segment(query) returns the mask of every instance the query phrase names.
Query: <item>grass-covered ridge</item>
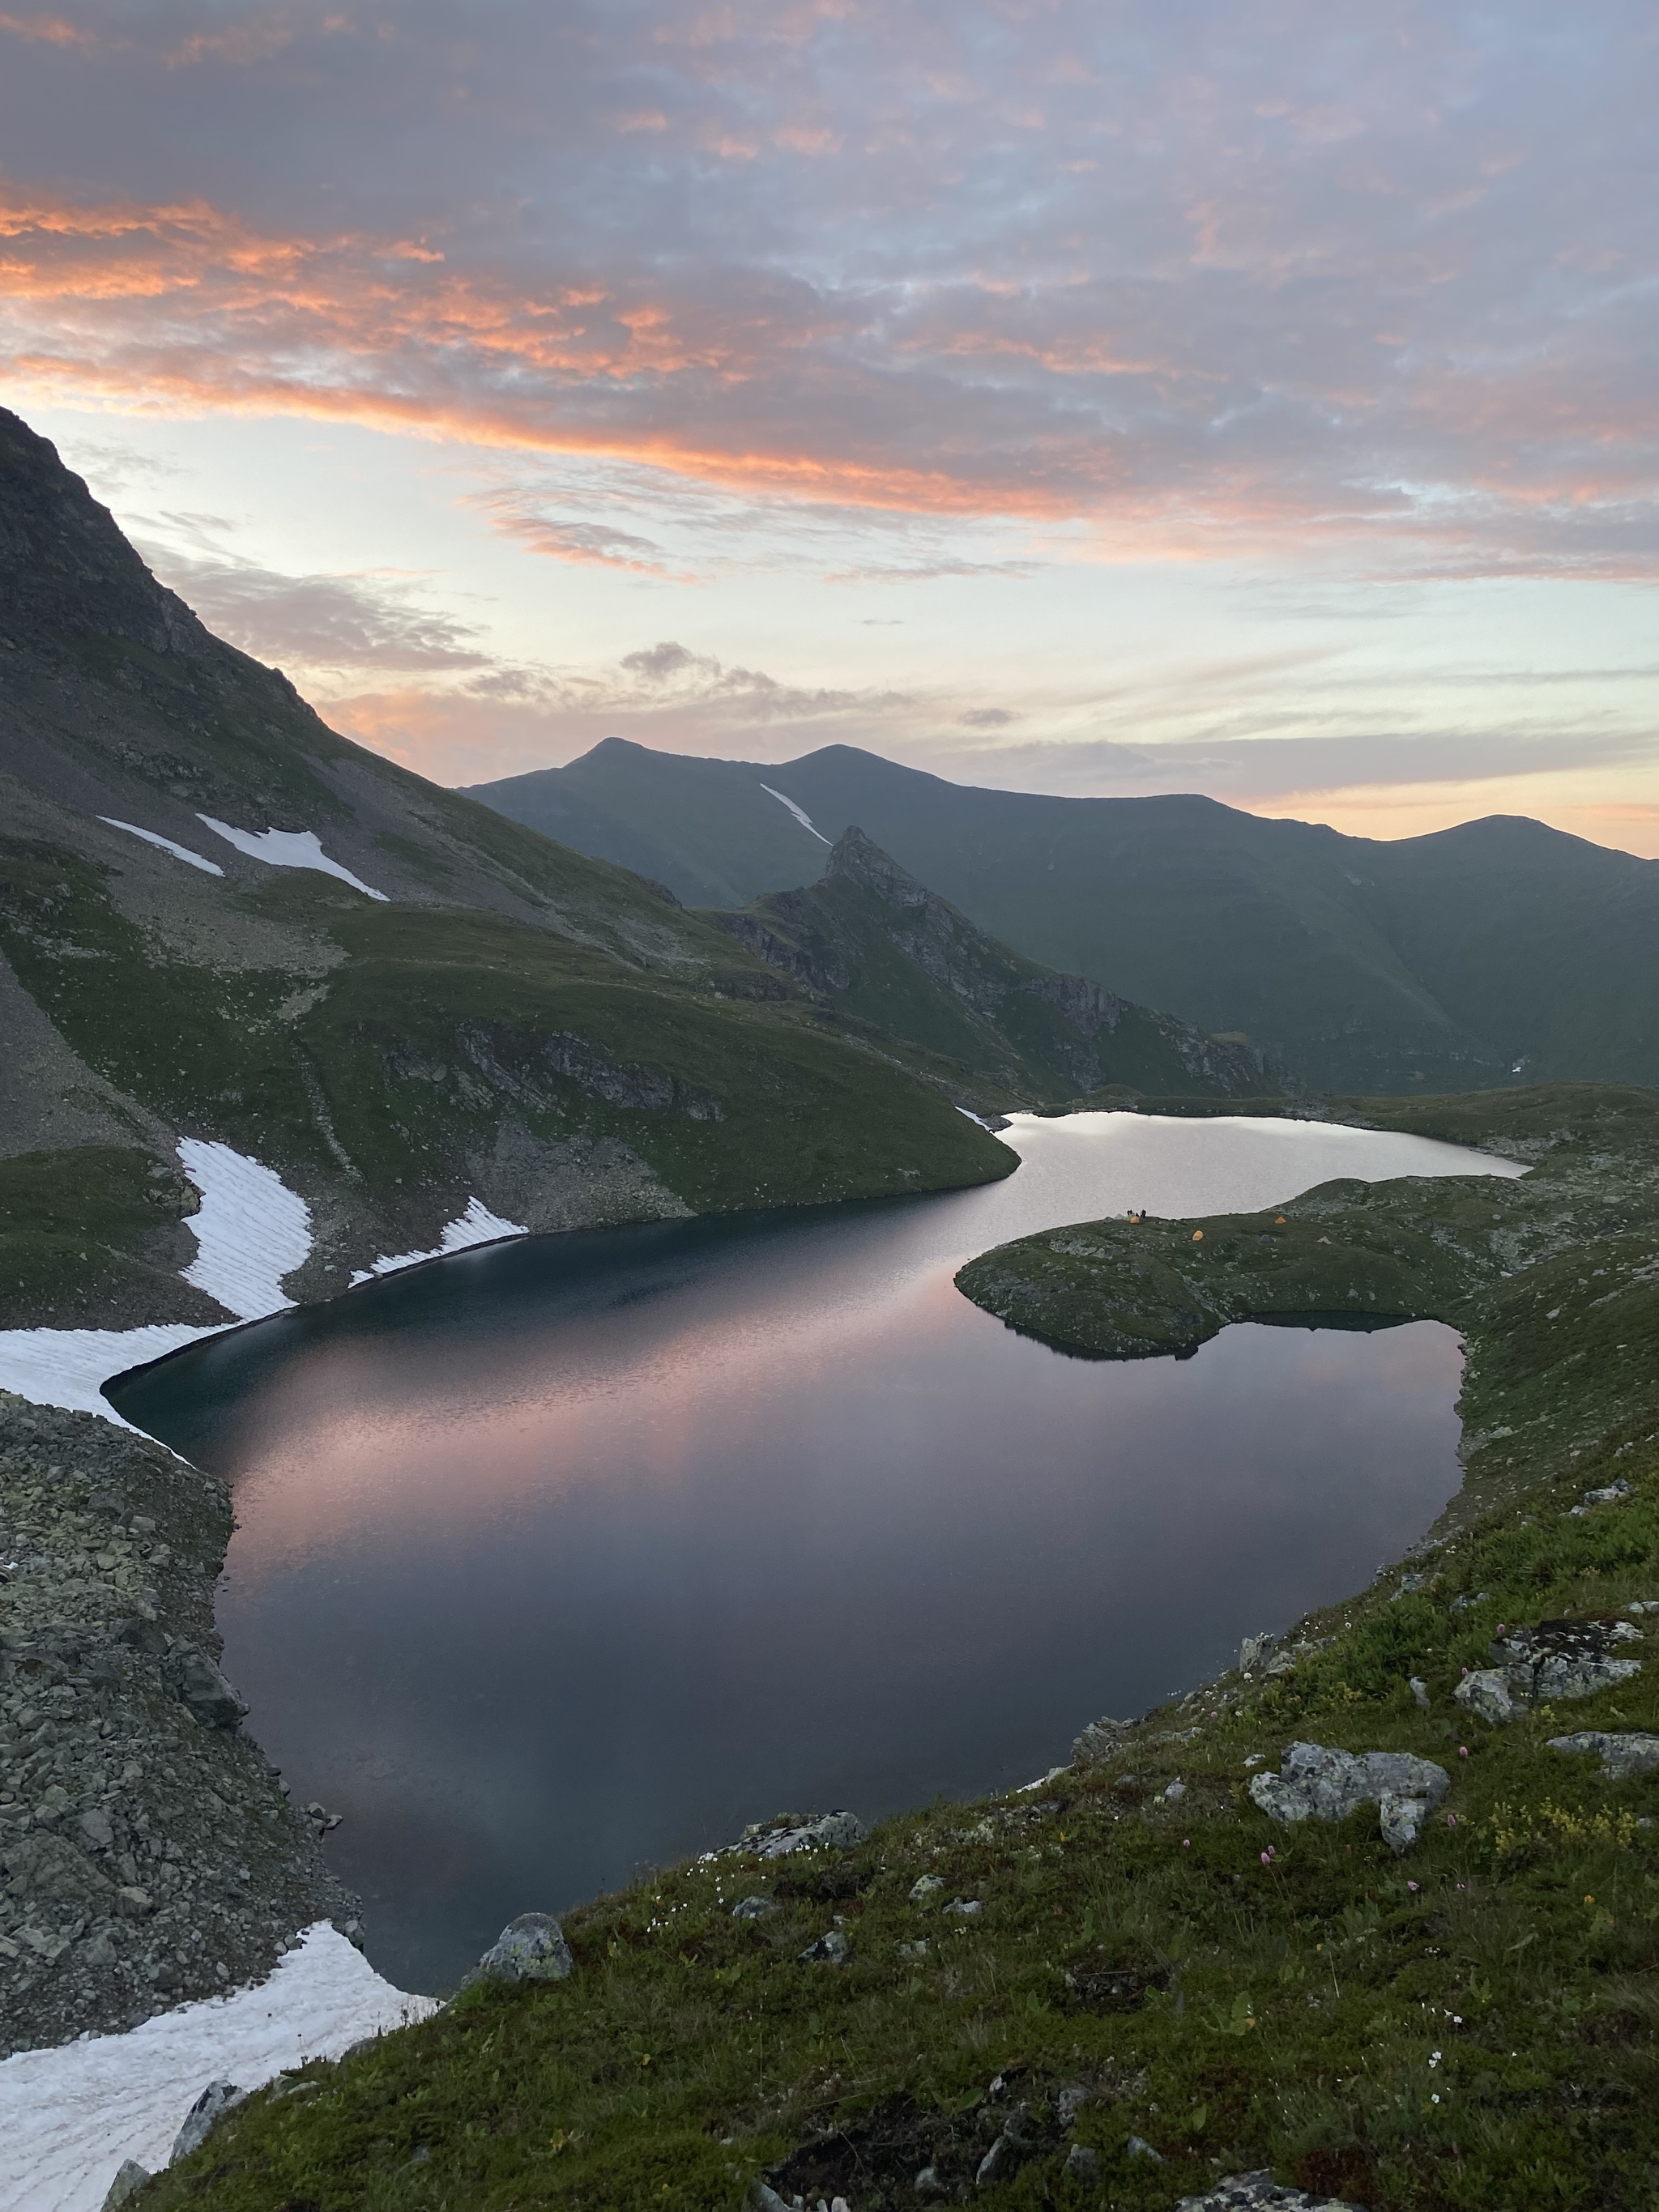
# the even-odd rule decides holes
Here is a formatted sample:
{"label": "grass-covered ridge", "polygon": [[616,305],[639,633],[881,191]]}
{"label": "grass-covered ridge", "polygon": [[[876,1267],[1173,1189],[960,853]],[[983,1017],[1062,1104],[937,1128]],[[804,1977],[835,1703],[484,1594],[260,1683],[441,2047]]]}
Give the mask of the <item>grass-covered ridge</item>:
{"label": "grass-covered ridge", "polygon": [[[1519,1148],[1537,1164],[1518,1186],[1480,1182],[1481,1223],[1467,1186],[1401,1184],[1358,1206],[1333,1194],[1309,1251],[1223,1230],[1206,1298],[1275,1255],[1301,1294],[1335,1292],[1419,1279],[1468,1336],[1467,1488],[1413,1567],[1287,1635],[1288,1672],[1225,1680],[1152,1714],[1036,1791],[969,1807],[939,1806],[886,1823],[859,1850],[769,1864],[737,1857],[675,1869],[568,1917],[577,1969],[568,1984],[468,1992],[434,2022],[262,2093],[140,2202],[225,2212],[656,2206],[735,2212],[752,2177],[866,2211],[921,2203],[915,2176],[932,2165],[948,2203],[1168,2209],[1224,2173],[1255,2169],[1386,2212],[1650,2206],[1659,2178],[1659,1782],[1607,1782],[1592,1760],[1547,1749],[1567,1729],[1659,1729],[1659,1662],[1600,1696],[1491,1729],[1451,1702],[1463,1669],[1484,1667],[1497,1629],[1659,1599],[1659,1371],[1652,1359],[1659,1103],[1650,1094],[1574,1090],[1435,1103],[1433,1132]],[[1414,1851],[1396,1859],[1368,1808],[1337,1826],[1275,1827],[1249,1801],[1248,1778],[1295,1740],[1418,1753],[1448,1769],[1453,1787]],[[1152,1310],[1133,1261],[1176,1270],[1155,1224],[1140,1252],[1103,1236],[1094,1273],[1066,1254],[1071,1340]],[[840,1916],[850,1953],[842,1966],[799,1957]],[[973,2176],[1011,2120],[1018,2148],[981,2190]],[[1573,1513],[1585,1490],[1627,1481],[1624,1502]],[[1097,2181],[1065,2169],[1068,2142],[1098,2152]],[[777,1910],[738,1920],[732,1905],[765,1892]],[[1424,1127],[1416,1103],[1366,1118]]]}

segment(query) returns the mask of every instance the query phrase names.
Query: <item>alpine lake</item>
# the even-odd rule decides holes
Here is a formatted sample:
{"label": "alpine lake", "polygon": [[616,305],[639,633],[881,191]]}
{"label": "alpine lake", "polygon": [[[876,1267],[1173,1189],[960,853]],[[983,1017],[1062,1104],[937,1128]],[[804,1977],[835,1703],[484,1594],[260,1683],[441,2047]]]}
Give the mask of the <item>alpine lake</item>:
{"label": "alpine lake", "polygon": [[1099,1714],[1132,1715],[1231,1664],[1241,1639],[1358,1588],[1426,1530],[1457,1485],[1459,1340],[1443,1327],[1231,1327],[1190,1358],[1116,1363],[1072,1358],[1012,1333],[954,1290],[956,1268],[1007,1238],[1135,1208],[1175,1218],[1258,1209],[1328,1179],[1516,1170],[1430,1140],[1314,1122],[1099,1115],[1017,1118],[1003,1135],[1022,1163],[1004,1182],[942,1196],[528,1238],[442,1260],[190,1348],[110,1388],[122,1414],[231,1484],[239,1522],[217,1600],[226,1671],[252,1705],[248,1724],[294,1790],[343,1815],[327,1847],[342,1878],[363,1896],[370,1960],[403,1988],[447,1991],[515,1914],[561,1909],[655,1865],[733,1842],[746,1824],[787,1810],[885,1812],[1018,1787],[1068,1758],[1073,1735]]}

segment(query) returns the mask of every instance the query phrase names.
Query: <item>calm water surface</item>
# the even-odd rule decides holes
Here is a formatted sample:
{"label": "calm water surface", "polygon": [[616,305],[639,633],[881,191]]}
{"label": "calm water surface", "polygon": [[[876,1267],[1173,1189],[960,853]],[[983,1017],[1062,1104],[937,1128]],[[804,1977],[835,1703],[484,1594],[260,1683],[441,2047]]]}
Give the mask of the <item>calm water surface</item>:
{"label": "calm water surface", "polygon": [[1165,1216],[1258,1207],[1334,1176],[1465,1173],[1490,1164],[1423,1139],[1285,1122],[1182,1122],[1102,1115],[1015,1123],[1022,1167],[1002,1185],[933,1199],[532,1239],[445,1261],[184,1352],[112,1392],[125,1414],[232,1481],[240,1522],[218,1602],[228,1673],[252,1702],[251,1726],[295,1788],[345,1814],[328,1848],[343,1877],[365,1896],[373,1961],[406,1988],[447,1988],[519,1911],[560,1908],[784,1808],[849,1806],[868,1817],[932,1798],[1016,1785],[1066,1757],[1075,1730],[1100,1712],[1131,1713],[1225,1665],[1241,1637],[1352,1589],[1424,1529],[1456,1486],[1458,1342],[1433,1323],[1370,1334],[1235,1327],[1187,1361],[1080,1362],[1016,1336],[957,1294],[951,1276],[963,1260],[1012,1235],[1141,1206]]}

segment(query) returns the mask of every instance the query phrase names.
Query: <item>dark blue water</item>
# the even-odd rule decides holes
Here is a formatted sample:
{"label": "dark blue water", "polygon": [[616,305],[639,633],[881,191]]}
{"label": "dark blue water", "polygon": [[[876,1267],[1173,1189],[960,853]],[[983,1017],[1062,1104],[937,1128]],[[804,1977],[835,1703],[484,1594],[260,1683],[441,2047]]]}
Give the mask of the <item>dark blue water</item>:
{"label": "dark blue water", "polygon": [[1025,1230],[1140,1205],[1167,1214],[1263,1204],[1334,1174],[1468,1171],[1470,1157],[1416,1140],[1279,1124],[1160,1124],[1116,1116],[1017,1126],[1025,1164],[1006,1184],[939,1199],[535,1239],[451,1260],[184,1352],[112,1392],[125,1414],[231,1480],[240,1521],[218,1605],[228,1672],[252,1701],[251,1726],[295,1787],[345,1814],[328,1847],[343,1878],[365,1895],[371,1959],[404,1987],[445,1989],[517,1911],[565,1905],[784,1808],[885,1810],[1021,1784],[1061,1759],[1087,1719],[1136,1711],[1227,1664],[1241,1638],[1355,1588],[1426,1527],[1455,1486],[1457,1341],[1431,1323],[1373,1334],[1237,1327],[1187,1361],[1079,1362],[1012,1334],[958,1296],[950,1278],[964,1257]]}

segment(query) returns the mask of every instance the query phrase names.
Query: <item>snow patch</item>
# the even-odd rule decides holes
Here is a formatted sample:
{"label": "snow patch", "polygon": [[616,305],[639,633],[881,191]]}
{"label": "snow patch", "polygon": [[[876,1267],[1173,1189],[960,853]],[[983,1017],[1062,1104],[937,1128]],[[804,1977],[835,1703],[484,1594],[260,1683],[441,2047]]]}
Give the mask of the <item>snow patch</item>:
{"label": "snow patch", "polygon": [[234,828],[215,817],[200,813],[198,819],[239,850],[270,866],[311,870],[333,876],[379,902],[389,902],[386,894],[367,884],[343,866],[325,855],[319,837],[313,831],[290,832],[270,829],[258,834]]}
{"label": "snow patch", "polygon": [[101,1385],[114,1376],[159,1358],[197,1340],[219,1333],[216,1328],[179,1324],[161,1324],[121,1331],[40,1329],[0,1332],[0,1387],[37,1404],[96,1414],[125,1428],[131,1428],[101,1395]]}
{"label": "snow patch", "polygon": [[164,2166],[185,2113],[210,2081],[228,2080],[252,2092],[309,2057],[337,2057],[359,2039],[427,2017],[439,2008],[432,1998],[403,1993],[384,1980],[332,1926],[321,1922],[309,1929],[264,1983],[161,2014],[125,2034],[98,2037],[46,2051],[18,2052],[0,2064],[0,2212],[97,2212],[120,2164],[130,2158],[154,2172]]}
{"label": "snow patch", "polygon": [[786,795],[763,782],[760,787],[783,805],[798,821],[811,834],[827,845],[832,844],[832,841],[817,830],[805,811]]}
{"label": "snow patch", "polygon": [[225,872],[219,865],[161,834],[113,817],[98,817],[99,820],[108,825],[118,828],[200,871],[222,878]]}
{"label": "snow patch", "polygon": [[[186,1173],[202,1197],[201,1207],[188,1220],[199,1249],[183,1277],[242,1321],[261,1318],[293,1304],[282,1292],[282,1277],[304,1263],[312,1249],[309,1208],[272,1170],[222,1143],[185,1139],[177,1148]],[[131,1429],[101,1395],[101,1385],[114,1376],[220,1331],[218,1327],[173,1323],[118,1331],[41,1329],[0,1332],[0,1386],[33,1402],[95,1414]]]}
{"label": "snow patch", "polygon": [[527,1227],[495,1216],[477,1196],[471,1199],[465,1210],[441,1230],[440,1247],[376,1259],[369,1269],[353,1272],[351,1287],[380,1276],[471,1248],[528,1234]]}
{"label": "snow patch", "polygon": [[177,1148],[186,1173],[203,1197],[200,1207],[189,1222],[200,1247],[196,1260],[184,1271],[185,1279],[213,1297],[241,1321],[260,1318],[292,1306],[282,1289],[282,1279],[309,1258],[312,1243],[310,1208],[273,1171],[223,1143],[186,1139]]}

